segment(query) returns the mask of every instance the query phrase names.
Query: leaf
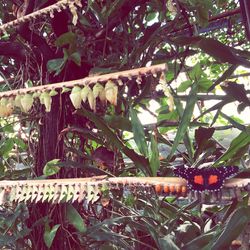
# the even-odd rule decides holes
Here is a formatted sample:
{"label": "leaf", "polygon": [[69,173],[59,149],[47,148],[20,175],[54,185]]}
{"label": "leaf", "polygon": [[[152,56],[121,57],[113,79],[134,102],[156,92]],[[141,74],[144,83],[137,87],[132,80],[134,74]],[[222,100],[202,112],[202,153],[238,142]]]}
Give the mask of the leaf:
{"label": "leaf", "polygon": [[151,149],[150,156],[149,160],[152,173],[153,176],[157,176],[157,171],[160,167],[159,152],[158,148],[158,144],[156,140],[155,139],[154,135],[152,133],[151,138]]}
{"label": "leaf", "polygon": [[215,161],[213,165],[215,166],[221,164],[221,163],[231,159],[232,158],[237,155],[238,152],[245,146],[250,144],[250,137],[249,133],[245,132],[241,132],[236,138],[234,138],[230,144],[230,145],[226,152],[219,158]]}
{"label": "leaf", "polygon": [[60,73],[63,69],[66,61],[65,60],[64,58],[59,58],[57,59],[53,59],[48,61],[47,64],[47,68],[50,73],[55,72],[55,75],[61,74]]}
{"label": "leaf", "polygon": [[170,235],[168,235],[163,238],[158,238],[158,242],[160,243],[158,243],[160,247],[159,249],[162,250],[178,250],[180,249],[174,242],[171,238]]}
{"label": "leaf", "polygon": [[219,115],[225,119],[230,123],[236,128],[240,130],[241,131],[245,131],[245,132],[247,131],[247,127],[244,125],[238,122],[234,119],[230,117],[223,113],[224,112],[219,111]]}
{"label": "leaf", "polygon": [[132,131],[132,128],[131,123],[129,119],[118,115],[105,115],[104,119],[107,124],[112,128],[117,129],[121,129],[123,131]]}
{"label": "leaf", "polygon": [[106,137],[111,143],[113,145],[123,152],[123,153],[133,161],[137,167],[141,169],[145,174],[150,175],[151,173],[148,160],[144,157],[138,154],[133,150],[127,147],[121,140],[111,129],[102,119],[93,113],[92,113],[88,111],[84,108],[82,107],[77,113],[82,116],[86,117],[93,122],[94,122],[95,126],[101,131],[102,135]]}
{"label": "leaf", "polygon": [[198,81],[199,80],[200,80],[202,73],[202,71],[200,63],[196,63],[198,64],[195,64],[191,71],[188,73],[190,79],[194,82]]}
{"label": "leaf", "polygon": [[66,211],[66,215],[68,222],[72,225],[81,233],[85,233],[87,230],[87,228],[83,219],[77,211],[71,204],[67,204]]}
{"label": "leaf", "polygon": [[232,82],[228,81],[221,85],[222,90],[229,96],[233,98],[233,99],[246,104],[250,106],[250,101],[247,95],[247,90],[246,92],[245,85],[243,84],[237,84],[236,82]]}
{"label": "leaf", "polygon": [[238,65],[242,65],[246,67],[250,67],[250,62],[243,58],[235,54],[233,48],[230,47],[212,38],[207,38],[199,36],[195,36],[197,37],[179,37],[173,40],[173,42],[181,46],[187,46],[189,45],[200,48],[202,51],[213,57],[221,62],[227,62],[231,64]]}
{"label": "leaf", "polygon": [[231,64],[238,65],[242,65],[248,67],[249,67],[249,63],[246,59],[245,61],[238,56],[233,53],[233,49],[230,47],[212,38],[204,38],[204,37],[198,42],[197,46],[206,53],[213,57],[221,62],[227,62]]}
{"label": "leaf", "polygon": [[10,138],[6,140],[1,142],[0,149],[0,156],[4,157],[8,157],[9,153],[10,153],[14,146],[14,139]]}
{"label": "leaf", "polygon": [[68,32],[64,33],[57,38],[55,43],[57,47],[62,47],[68,44],[72,44],[76,42],[76,34],[70,31],[71,32]]}
{"label": "leaf", "polygon": [[189,37],[181,36],[176,38],[172,41],[176,44],[180,46],[186,46],[198,44],[196,43],[199,42],[202,38],[198,36],[194,37]]}
{"label": "leaf", "polygon": [[207,233],[199,236],[188,243],[182,247],[182,250],[200,250],[204,247],[210,243],[216,233],[215,231]]}
{"label": "leaf", "polygon": [[198,82],[198,92],[207,92],[211,86],[212,86],[213,82],[205,77],[201,77]]}
{"label": "leaf", "polygon": [[61,168],[56,165],[59,163],[60,159],[55,159],[53,160],[52,160],[46,163],[45,167],[44,165],[43,174],[46,176],[50,176],[58,173],[60,169]]}
{"label": "leaf", "polygon": [[155,19],[156,18],[158,13],[154,12],[149,12],[151,13],[148,13],[146,17],[146,21],[149,22]]}
{"label": "leaf", "polygon": [[229,249],[231,242],[237,238],[248,224],[250,220],[250,211],[249,207],[240,207],[231,215],[223,231],[219,237],[212,246],[211,249],[212,250]]}
{"label": "leaf", "polygon": [[197,99],[196,95],[197,91],[197,83],[194,83],[191,88],[185,108],[182,116],[181,117],[180,124],[176,133],[176,134],[171,151],[168,157],[170,159],[176,150],[180,141],[182,140],[185,134],[190,123],[191,118],[193,114],[194,107]]}
{"label": "leaf", "polygon": [[81,56],[79,52],[75,52],[71,54],[70,57],[70,58],[76,65],[81,66]]}
{"label": "leaf", "polygon": [[60,226],[60,224],[57,224],[55,225],[51,228],[50,228],[48,223],[45,224],[45,229],[43,237],[44,239],[44,241],[47,247],[50,248],[52,244],[55,237],[56,233]]}
{"label": "leaf", "polygon": [[212,84],[208,90],[208,92],[212,91],[216,86],[227,79],[233,74],[237,67],[238,66],[232,65],[213,83],[215,84]]}
{"label": "leaf", "polygon": [[188,80],[184,81],[178,86],[177,91],[180,92],[184,92],[185,91],[192,85],[192,81],[191,80]]}
{"label": "leaf", "polygon": [[138,118],[135,110],[131,108],[130,111],[131,122],[134,139],[137,146],[141,154],[147,157],[148,155],[148,148],[145,137],[144,129],[139,119]]}

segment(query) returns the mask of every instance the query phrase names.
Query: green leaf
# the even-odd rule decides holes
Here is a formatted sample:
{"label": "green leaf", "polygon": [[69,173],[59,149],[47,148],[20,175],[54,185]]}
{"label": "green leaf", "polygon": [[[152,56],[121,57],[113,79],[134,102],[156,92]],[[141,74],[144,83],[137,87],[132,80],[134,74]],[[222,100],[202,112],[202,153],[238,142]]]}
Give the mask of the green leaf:
{"label": "green leaf", "polygon": [[79,52],[75,52],[70,55],[70,59],[76,64],[79,66],[81,66],[81,56]]}
{"label": "green leaf", "polygon": [[7,157],[8,157],[9,153],[10,153],[14,146],[14,139],[12,138],[10,138],[6,140],[1,142],[0,149],[0,156]]}
{"label": "green leaf", "polygon": [[194,82],[198,81],[201,77],[202,73],[202,71],[201,67],[199,63],[197,63],[188,74],[190,79],[194,81]]}
{"label": "green leaf", "polygon": [[192,81],[191,80],[188,80],[184,81],[178,86],[177,91],[180,92],[184,92],[185,91],[192,85]]}
{"label": "green leaf", "polygon": [[55,43],[57,47],[63,47],[63,46],[68,44],[72,44],[76,42],[76,34],[70,31],[71,32],[64,33],[60,36],[57,38]]}
{"label": "green leaf", "polygon": [[188,243],[182,247],[182,250],[200,250],[204,247],[210,243],[216,233],[215,231],[207,233],[199,236]]}
{"label": "green leaf", "polygon": [[115,115],[105,115],[104,119],[107,124],[111,127],[115,129],[121,129],[123,131],[132,131],[132,128],[131,123],[129,119],[121,116]]}
{"label": "green leaf", "polygon": [[86,224],[85,223],[83,219],[78,212],[71,204],[67,204],[66,211],[66,215],[68,222],[72,225],[81,233],[85,233],[87,230]]}
{"label": "green leaf", "polygon": [[223,231],[219,237],[212,246],[211,249],[212,250],[229,249],[231,242],[237,238],[248,224],[250,221],[250,207],[240,207],[231,215]]}
{"label": "green leaf", "polygon": [[46,163],[45,167],[44,165],[43,174],[46,176],[50,176],[58,173],[60,169],[60,166],[59,168],[58,164],[60,160],[61,159],[55,159],[53,160],[52,160]]}
{"label": "green leaf", "polygon": [[81,15],[80,14],[79,20],[82,25],[85,26],[91,27],[91,23],[89,21],[86,17],[87,16]]}
{"label": "green leaf", "polygon": [[177,121],[178,119],[178,114],[177,110],[173,110],[173,111],[166,113],[160,113],[157,118],[157,126],[161,126],[162,124],[164,127],[164,121]]}
{"label": "green leaf", "polygon": [[170,235],[168,235],[163,238],[159,238],[158,240],[159,244],[158,242],[160,248],[158,249],[163,250],[178,250],[180,249],[174,242],[171,238]]}
{"label": "green leaf", "polygon": [[135,110],[131,108],[130,111],[131,122],[132,128],[133,133],[135,142],[141,154],[147,157],[148,155],[148,147],[146,141],[145,132],[144,134],[144,129],[139,119],[138,118]]}
{"label": "green leaf", "polygon": [[27,145],[22,139],[15,137],[17,138],[13,138],[14,141],[17,146],[23,150],[26,150],[28,146]]}
{"label": "green leaf", "polygon": [[237,67],[238,66],[232,65],[216,80],[211,86],[208,90],[208,92],[212,91],[216,86],[227,79],[233,74]]}
{"label": "green leaf", "polygon": [[136,166],[142,170],[144,174],[151,175],[151,172],[148,160],[144,157],[138,154],[133,150],[127,147],[122,141],[111,129],[102,119],[93,113],[88,111],[84,108],[82,106],[81,110],[76,111],[78,114],[88,118],[88,119],[92,121],[102,134],[102,135],[106,137],[112,145],[116,147],[120,150],[134,162]]}
{"label": "green leaf", "polygon": [[149,22],[156,18],[157,17],[157,13],[156,12],[153,12],[149,13],[146,17],[146,21]]}
{"label": "green leaf", "polygon": [[183,114],[181,117],[180,124],[177,131],[170,154],[168,158],[170,159],[172,157],[178,146],[180,141],[182,140],[187,130],[190,123],[191,117],[192,117],[194,108],[197,98],[196,93],[197,95],[197,88],[198,86],[196,82],[192,85],[192,87],[190,91],[189,96],[187,100],[186,106],[184,110]]}
{"label": "green leaf", "polygon": [[55,237],[56,233],[60,226],[60,224],[57,224],[55,225],[51,228],[50,228],[48,223],[45,224],[45,229],[43,237],[44,239],[44,241],[47,247],[50,248],[52,244]]}
{"label": "green leaf", "polygon": [[236,128],[240,130],[245,132],[247,131],[247,127],[240,123],[236,121],[237,120],[233,118],[228,116],[222,112],[220,111],[219,110],[219,115],[220,115],[230,123]]}
{"label": "green leaf", "polygon": [[213,82],[205,77],[201,77],[198,81],[198,92],[207,92],[211,86],[212,86]]}
{"label": "green leaf", "polygon": [[151,134],[151,149],[150,156],[149,160],[152,173],[153,176],[157,176],[157,171],[160,167],[159,152],[158,148],[158,144],[153,134]]}
{"label": "green leaf", "polygon": [[50,73],[55,72],[55,75],[57,75],[63,70],[65,63],[65,62],[64,58],[59,58],[57,59],[53,59],[48,61],[47,64],[47,68]]}
{"label": "green leaf", "polygon": [[250,136],[248,132],[242,132],[235,138],[234,138],[230,144],[230,145],[226,152],[219,158],[215,161],[213,165],[215,166],[221,164],[221,163],[231,159],[232,158],[237,155],[238,152],[244,147],[250,144]]}

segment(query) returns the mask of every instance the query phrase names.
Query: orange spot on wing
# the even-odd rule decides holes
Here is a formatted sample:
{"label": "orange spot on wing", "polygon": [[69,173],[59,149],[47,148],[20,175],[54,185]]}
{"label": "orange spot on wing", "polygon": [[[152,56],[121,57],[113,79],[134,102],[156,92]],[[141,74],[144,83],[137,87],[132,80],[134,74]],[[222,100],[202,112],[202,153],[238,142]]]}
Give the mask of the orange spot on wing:
{"label": "orange spot on wing", "polygon": [[208,181],[208,183],[209,185],[214,184],[218,182],[218,176],[216,175],[210,175]]}
{"label": "orange spot on wing", "polygon": [[194,177],[194,183],[197,184],[204,185],[204,180],[202,175],[197,175],[195,176]]}

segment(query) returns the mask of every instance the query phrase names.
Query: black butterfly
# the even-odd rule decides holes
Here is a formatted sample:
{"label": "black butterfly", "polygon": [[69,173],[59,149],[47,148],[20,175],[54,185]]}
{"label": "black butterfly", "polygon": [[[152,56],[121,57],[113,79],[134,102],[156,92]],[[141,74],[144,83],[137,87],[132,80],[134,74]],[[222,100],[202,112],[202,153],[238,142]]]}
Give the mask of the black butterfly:
{"label": "black butterfly", "polygon": [[179,167],[176,167],[173,171],[176,176],[181,177],[187,180],[188,186],[188,188],[192,190],[201,192],[206,190],[213,191],[219,190],[223,185],[225,180],[233,176],[239,171],[239,167],[237,166],[223,166],[215,168],[213,167],[208,167],[200,169],[199,168],[189,167],[183,165]]}

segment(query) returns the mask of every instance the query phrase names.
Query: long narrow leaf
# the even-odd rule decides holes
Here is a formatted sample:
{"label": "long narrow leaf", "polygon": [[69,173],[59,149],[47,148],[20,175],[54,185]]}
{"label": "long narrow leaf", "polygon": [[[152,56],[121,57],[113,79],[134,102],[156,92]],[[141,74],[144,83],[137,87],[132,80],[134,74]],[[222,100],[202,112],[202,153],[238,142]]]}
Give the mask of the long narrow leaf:
{"label": "long narrow leaf", "polygon": [[94,123],[98,129],[102,132],[105,137],[109,139],[110,143],[112,144],[120,150],[134,162],[137,167],[141,169],[143,173],[147,175],[151,175],[152,174],[149,166],[149,161],[144,157],[138,154],[133,150],[127,147],[121,140],[111,129],[102,119],[93,113],[86,110],[86,109],[82,108],[82,109],[78,111],[78,114],[86,117]]}
{"label": "long narrow leaf", "polygon": [[186,106],[184,110],[183,114],[181,118],[180,124],[177,131],[173,144],[169,157],[169,159],[172,157],[178,146],[180,142],[183,138],[188,128],[191,118],[193,114],[194,107],[197,99],[196,95],[197,91],[197,83],[194,83],[190,91],[188,100],[187,101]]}
{"label": "long narrow leaf", "polygon": [[215,234],[215,231],[213,231],[199,236],[188,243],[182,247],[182,250],[198,250],[202,249],[208,244],[210,243],[213,238]]}
{"label": "long narrow leaf", "polygon": [[239,151],[245,146],[250,144],[250,134],[246,132],[242,132],[235,138],[234,138],[226,152],[219,158],[215,161],[213,165],[215,166],[218,165],[223,162],[229,160],[235,156],[236,156]]}
{"label": "long narrow leaf", "polygon": [[87,229],[86,225],[83,219],[78,212],[71,204],[67,204],[66,211],[66,215],[68,222],[74,226],[80,233],[84,233],[88,230]]}
{"label": "long narrow leaf", "polygon": [[236,128],[242,131],[246,131],[246,126],[243,125],[239,123],[230,117],[223,113],[224,112],[219,111],[219,114],[225,119],[229,122]]}
{"label": "long narrow leaf", "polygon": [[152,133],[151,138],[151,151],[150,158],[149,162],[150,160],[150,165],[153,177],[154,176],[156,176],[157,172],[157,171],[160,167],[159,153],[157,141],[156,141],[154,136]]}
{"label": "long narrow leaf", "polygon": [[45,243],[48,248],[50,248],[56,235],[56,233],[60,226],[60,224],[58,224],[54,225],[51,229],[48,224],[47,222],[45,225],[45,231],[43,236],[44,240]]}
{"label": "long narrow leaf", "polygon": [[139,119],[138,118],[135,110],[131,108],[130,110],[130,114],[132,127],[134,138],[136,144],[141,154],[145,156],[146,158],[148,155],[148,147],[146,141],[144,130],[144,129]]}
{"label": "long narrow leaf", "polygon": [[210,249],[213,250],[228,249],[230,246],[231,242],[237,238],[247,225],[249,223],[250,219],[250,211],[249,207],[241,207],[233,213],[220,236]]}

